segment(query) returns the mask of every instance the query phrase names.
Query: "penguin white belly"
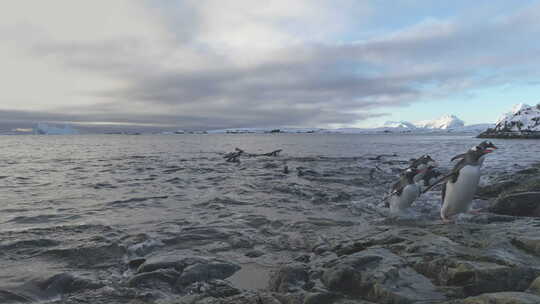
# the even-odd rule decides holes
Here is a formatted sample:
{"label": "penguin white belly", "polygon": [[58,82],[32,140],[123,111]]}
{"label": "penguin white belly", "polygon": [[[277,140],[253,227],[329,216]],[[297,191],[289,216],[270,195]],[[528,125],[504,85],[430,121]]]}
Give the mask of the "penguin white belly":
{"label": "penguin white belly", "polygon": [[441,211],[441,217],[447,218],[459,213],[467,212],[470,208],[473,199],[476,192],[480,177],[480,166],[473,166],[467,165],[460,170],[458,178],[455,183],[448,181],[446,185],[446,190],[445,197]]}
{"label": "penguin white belly", "polygon": [[414,184],[411,184],[404,187],[400,196],[394,195],[391,200],[390,205],[390,211],[393,213],[397,213],[405,210],[411,206],[413,202],[417,199],[420,193],[420,189],[418,185]]}
{"label": "penguin white belly", "polygon": [[480,167],[482,166],[486,158],[486,155],[482,155],[478,160],[479,166]]}

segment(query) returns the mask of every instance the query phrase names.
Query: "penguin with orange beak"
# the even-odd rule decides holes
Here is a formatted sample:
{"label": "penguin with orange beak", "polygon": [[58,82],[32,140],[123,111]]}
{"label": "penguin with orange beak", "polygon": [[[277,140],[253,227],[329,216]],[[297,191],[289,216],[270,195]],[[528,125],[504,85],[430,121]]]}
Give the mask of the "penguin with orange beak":
{"label": "penguin with orange beak", "polygon": [[486,156],[497,148],[493,143],[486,141],[474,147],[463,154],[458,155],[452,158],[452,160],[461,159],[454,167],[451,174],[443,186],[442,193],[442,206],[440,214],[443,221],[448,222],[454,216],[460,213],[469,212],[471,207],[473,198],[476,193],[481,174],[481,167]]}

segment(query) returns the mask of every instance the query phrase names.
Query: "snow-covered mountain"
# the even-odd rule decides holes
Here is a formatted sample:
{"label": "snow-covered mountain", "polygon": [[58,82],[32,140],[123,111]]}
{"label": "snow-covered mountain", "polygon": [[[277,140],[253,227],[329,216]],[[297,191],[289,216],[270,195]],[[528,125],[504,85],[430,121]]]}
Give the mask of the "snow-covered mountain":
{"label": "snow-covered mountain", "polygon": [[465,127],[465,123],[460,119],[454,115],[445,115],[436,119],[430,120],[425,120],[416,122],[398,121],[388,121],[383,124],[380,128],[387,128],[400,129],[420,131],[439,130],[444,130],[459,129]]}
{"label": "snow-covered mountain", "polygon": [[524,103],[520,103],[513,106],[510,112],[503,114],[498,120],[495,126],[487,129],[487,130],[479,135],[479,137],[490,138],[490,137],[505,138],[540,138],[540,103],[534,106],[529,105]]}
{"label": "snow-covered mountain", "polygon": [[479,133],[494,125],[490,124],[481,124],[465,126],[464,122],[454,115],[445,115],[441,117],[433,120],[427,120],[415,123],[406,121],[388,121],[379,127],[371,128],[350,128],[328,129],[306,128],[238,128],[230,129],[210,130],[206,131],[210,134],[233,133],[235,134],[240,133],[312,133],[367,134],[392,133],[423,133],[444,132]]}
{"label": "snow-covered mountain", "polygon": [[454,115],[444,115],[437,119],[431,120],[420,121],[415,123],[414,125],[419,128],[435,129],[439,129],[444,130],[461,128],[465,126],[465,122],[460,119]]}
{"label": "snow-covered mountain", "polygon": [[415,129],[416,127],[413,123],[405,121],[388,121],[383,124],[382,128],[392,128],[411,129]]}
{"label": "snow-covered mountain", "polygon": [[540,104],[533,106],[527,104],[521,103],[513,106],[512,110],[500,117],[495,126],[495,131],[509,131],[513,132],[532,131],[540,131]]}

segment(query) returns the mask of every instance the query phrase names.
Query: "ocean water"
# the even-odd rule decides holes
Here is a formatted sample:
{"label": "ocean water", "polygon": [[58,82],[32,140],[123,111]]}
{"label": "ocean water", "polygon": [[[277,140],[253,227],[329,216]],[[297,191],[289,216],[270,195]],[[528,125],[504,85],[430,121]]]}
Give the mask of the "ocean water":
{"label": "ocean water", "polygon": [[[375,207],[407,160],[427,153],[437,160],[442,169],[451,167],[449,159],[481,141],[468,135],[452,134],[417,135],[231,134],[227,135],[122,136],[118,135],[47,136],[0,136],[0,147],[0,291],[8,290],[32,301],[55,298],[59,295],[41,292],[30,284],[59,273],[67,272],[120,286],[126,277],[126,264],[130,259],[189,254],[226,259],[244,266],[244,274],[233,278],[241,288],[263,288],[264,282],[256,284],[249,276],[291,258],[306,250],[323,237],[339,237],[340,227],[356,225],[360,230],[382,216]],[[488,156],[483,169],[486,176],[523,168],[539,160],[540,141],[518,140],[492,140],[500,149]],[[228,163],[222,158],[225,153],[233,151],[236,146],[250,153],[260,153],[283,149],[279,157],[242,157],[240,163]],[[256,249],[268,253],[254,260],[245,257],[246,251]],[[326,229],[324,236],[313,231],[312,226]],[[428,196],[426,200],[437,200],[436,196]],[[286,165],[290,173],[283,173]]]}

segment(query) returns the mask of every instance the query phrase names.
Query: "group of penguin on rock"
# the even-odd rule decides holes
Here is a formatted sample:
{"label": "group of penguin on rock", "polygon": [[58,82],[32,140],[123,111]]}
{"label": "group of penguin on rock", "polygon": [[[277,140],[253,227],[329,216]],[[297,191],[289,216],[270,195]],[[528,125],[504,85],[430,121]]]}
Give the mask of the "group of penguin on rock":
{"label": "group of penguin on rock", "polygon": [[498,148],[490,141],[483,141],[478,145],[470,149],[465,153],[454,156],[451,161],[460,159],[449,174],[437,179],[441,174],[435,170],[437,164],[429,155],[425,155],[417,159],[412,159],[409,167],[402,172],[399,181],[393,184],[390,194],[387,197],[390,201],[385,205],[390,208],[390,213],[400,213],[407,210],[420,195],[430,189],[436,184],[443,182],[442,189],[442,203],[440,214],[443,222],[447,223],[451,221],[453,217],[460,213],[464,213],[469,212],[473,213],[477,211],[471,209],[472,202],[477,189],[481,174],[481,167],[485,159],[486,155]]}

